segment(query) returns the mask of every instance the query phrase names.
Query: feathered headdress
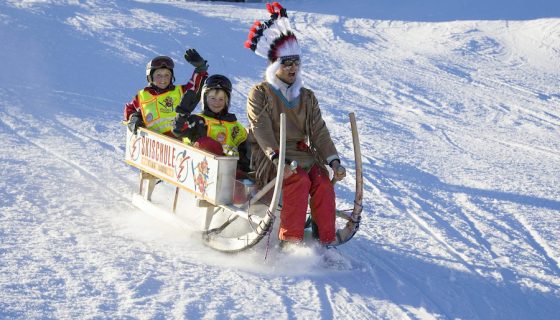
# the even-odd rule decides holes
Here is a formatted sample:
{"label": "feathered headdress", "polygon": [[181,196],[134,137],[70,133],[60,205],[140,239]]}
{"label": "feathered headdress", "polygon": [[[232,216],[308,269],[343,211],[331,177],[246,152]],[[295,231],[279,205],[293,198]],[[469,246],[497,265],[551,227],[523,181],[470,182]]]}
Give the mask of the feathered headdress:
{"label": "feathered headdress", "polygon": [[290,25],[286,11],[278,2],[271,3],[267,3],[266,7],[271,16],[269,20],[265,22],[255,21],[250,30],[245,46],[253,51],[258,55],[268,59],[271,63],[282,57],[300,56],[301,52],[299,45]]}

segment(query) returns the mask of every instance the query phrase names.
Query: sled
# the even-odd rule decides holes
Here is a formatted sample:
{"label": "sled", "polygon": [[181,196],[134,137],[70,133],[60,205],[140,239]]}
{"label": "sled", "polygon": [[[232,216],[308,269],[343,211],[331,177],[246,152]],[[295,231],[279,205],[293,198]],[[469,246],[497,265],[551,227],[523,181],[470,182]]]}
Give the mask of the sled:
{"label": "sled", "polygon": [[[202,223],[201,232],[203,242],[215,250],[232,253],[245,250],[254,246],[271,233],[275,220],[281,209],[281,194],[285,161],[285,115],[281,114],[280,146],[277,176],[260,190],[255,190],[253,182],[247,179],[240,181],[235,179],[238,157],[218,156],[185,144],[177,140],[140,127],[135,135],[127,130],[125,163],[140,169],[140,178],[139,191],[132,196],[132,204],[144,211],[173,222],[179,222],[178,207],[189,215],[199,215],[198,220]],[[361,157],[354,113],[350,113],[356,162],[356,189],[354,207],[351,211],[337,210],[337,219],[346,225],[337,230],[337,238],[333,246],[342,244],[350,240],[359,229],[362,206],[362,192],[363,186]],[[160,203],[153,203],[152,197],[155,187],[161,180],[175,187],[175,193],[167,208]],[[192,201],[178,203],[180,191],[184,191],[192,195]]]}

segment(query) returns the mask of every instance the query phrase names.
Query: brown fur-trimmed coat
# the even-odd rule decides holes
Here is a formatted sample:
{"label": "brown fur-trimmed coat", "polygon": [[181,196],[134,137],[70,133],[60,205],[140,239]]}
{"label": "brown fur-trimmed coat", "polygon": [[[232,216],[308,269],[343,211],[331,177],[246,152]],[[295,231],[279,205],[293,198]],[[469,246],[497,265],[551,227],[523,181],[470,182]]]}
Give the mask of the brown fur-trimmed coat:
{"label": "brown fur-trimmed coat", "polygon": [[301,88],[299,99],[293,108],[288,107],[286,100],[265,81],[254,86],[249,93],[247,103],[247,111],[250,127],[251,158],[253,167],[256,171],[257,185],[261,187],[276,176],[276,168],[270,159],[279,149],[280,125],[280,113],[286,113],[286,158],[297,161],[299,166],[308,171],[314,163],[323,167],[327,164],[326,160],[338,159],[338,154],[320,110],[317,99],[312,91],[305,88]]}

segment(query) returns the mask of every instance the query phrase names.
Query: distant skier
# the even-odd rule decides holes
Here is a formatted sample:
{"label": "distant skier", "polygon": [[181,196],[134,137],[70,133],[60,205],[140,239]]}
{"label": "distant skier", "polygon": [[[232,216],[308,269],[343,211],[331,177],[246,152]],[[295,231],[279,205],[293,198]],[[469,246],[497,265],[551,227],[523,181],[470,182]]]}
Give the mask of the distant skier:
{"label": "distant skier", "polygon": [[[195,49],[188,49],[185,54],[185,58],[195,69],[188,84],[178,85],[174,85],[174,62],[170,57],[164,56],[158,56],[149,61],[146,66],[146,78],[149,85],[137,93],[133,100],[125,105],[124,112],[124,119],[128,121],[128,128],[135,134],[138,127],[145,127],[153,131],[173,137],[175,136],[171,133],[177,107],[183,112],[192,112],[196,106],[200,98],[200,89],[204,79],[207,77],[208,64],[198,53]],[[181,103],[183,95],[190,97],[189,99],[184,99],[186,103]]]}
{"label": "distant skier", "polygon": [[259,55],[268,59],[265,81],[254,86],[248,94],[247,111],[251,130],[258,142],[251,146],[252,160],[256,167],[257,183],[260,187],[274,178],[278,162],[280,113],[285,113],[287,119],[286,158],[297,161],[298,166],[294,173],[286,165],[283,185],[279,235],[282,245],[292,242],[298,243],[303,240],[309,196],[312,217],[317,226],[319,241],[325,245],[335,241],[335,191],[330,181],[326,165],[333,169],[335,181],[343,179],[346,174],[321,113],[316,97],[312,91],[304,87],[301,75],[301,51],[296,38],[291,29],[285,9],[275,2],[266,6],[271,15],[271,19],[265,23],[256,22],[252,27],[245,45]]}
{"label": "distant skier", "polygon": [[[180,107],[176,108],[178,113],[174,122],[173,133],[176,137],[182,138],[186,143],[211,152],[218,155],[239,156],[237,178],[244,178],[249,169],[249,159],[247,155],[247,131],[243,125],[239,122],[234,114],[229,112],[229,108],[231,99],[232,87],[231,81],[223,75],[216,74],[207,78],[202,89],[202,112],[196,115],[192,115],[183,112]],[[191,105],[195,101],[188,101],[191,97],[184,95],[181,105]]]}

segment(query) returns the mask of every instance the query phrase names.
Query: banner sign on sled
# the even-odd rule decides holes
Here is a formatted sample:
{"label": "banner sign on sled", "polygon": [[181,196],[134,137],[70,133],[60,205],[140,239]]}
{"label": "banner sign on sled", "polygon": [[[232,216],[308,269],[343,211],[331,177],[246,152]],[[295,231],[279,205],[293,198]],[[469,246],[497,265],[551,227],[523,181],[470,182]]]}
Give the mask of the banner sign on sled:
{"label": "banner sign on sled", "polygon": [[232,202],[236,168],[238,157],[218,156],[184,144],[180,141],[171,138],[139,127],[136,136],[127,129],[127,137],[125,162],[142,170],[192,193],[198,197],[202,198],[215,205],[227,204]]}

